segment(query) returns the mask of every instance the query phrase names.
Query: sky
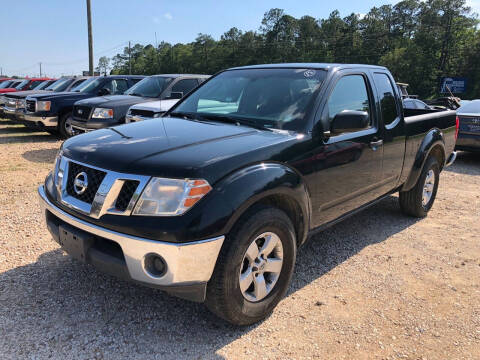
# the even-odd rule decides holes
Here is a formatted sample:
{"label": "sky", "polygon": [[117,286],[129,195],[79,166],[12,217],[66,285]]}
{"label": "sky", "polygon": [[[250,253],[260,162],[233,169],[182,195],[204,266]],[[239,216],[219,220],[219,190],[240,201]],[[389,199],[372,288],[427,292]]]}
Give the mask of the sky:
{"label": "sky", "polygon": [[[361,14],[367,13],[371,7],[397,2],[393,0],[338,0],[329,2],[318,0],[244,0],[240,1],[222,0],[178,0],[174,1],[154,0],[91,0],[94,56],[95,67],[100,56],[110,57],[122,51],[128,43],[155,44],[155,33],[158,42],[183,43],[193,41],[199,33],[210,34],[216,39],[233,26],[245,31],[258,29],[265,12],[272,8],[283,8],[287,14],[297,17],[308,15],[318,18],[326,18],[335,9],[340,11],[341,16],[346,16],[353,12]],[[84,70],[88,70],[88,53],[86,7],[86,0],[18,0],[2,2],[2,15],[10,14],[13,16],[2,16],[0,23],[0,67],[3,74],[25,76],[38,75],[41,61],[43,74],[57,77],[62,75],[79,74]],[[480,0],[469,0],[469,4],[480,14]]]}

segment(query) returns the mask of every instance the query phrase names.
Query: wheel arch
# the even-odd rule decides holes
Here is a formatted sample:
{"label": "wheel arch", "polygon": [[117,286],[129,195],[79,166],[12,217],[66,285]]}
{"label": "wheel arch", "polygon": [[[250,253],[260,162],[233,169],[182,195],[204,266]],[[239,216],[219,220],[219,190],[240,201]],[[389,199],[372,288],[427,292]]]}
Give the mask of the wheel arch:
{"label": "wheel arch", "polygon": [[418,180],[419,177],[427,159],[431,155],[437,158],[441,171],[445,164],[446,158],[445,143],[443,133],[438,129],[436,128],[429,131],[424,138],[419,147],[415,156],[415,159],[409,175],[402,187],[401,191],[407,191],[413,188]]}
{"label": "wheel arch", "polygon": [[254,207],[267,206],[275,207],[285,212],[287,216],[291,219],[295,229],[297,240],[297,245],[301,245],[306,240],[310,223],[310,215],[311,209],[308,190],[300,174],[286,165],[277,163],[263,163],[248,167],[239,171],[225,179],[220,186],[220,191],[227,195],[228,201],[234,210],[225,227],[225,233],[229,233],[241,217],[249,213]]}

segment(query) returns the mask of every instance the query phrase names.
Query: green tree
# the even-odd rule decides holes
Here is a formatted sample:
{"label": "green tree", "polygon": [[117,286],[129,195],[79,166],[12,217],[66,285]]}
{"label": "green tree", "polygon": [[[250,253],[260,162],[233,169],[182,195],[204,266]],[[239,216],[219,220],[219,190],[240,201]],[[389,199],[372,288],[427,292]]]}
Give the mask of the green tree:
{"label": "green tree", "polygon": [[110,67],[110,60],[108,57],[104,56],[101,56],[98,61],[98,65],[96,69],[96,71],[100,72],[102,74],[106,75],[108,70]]}

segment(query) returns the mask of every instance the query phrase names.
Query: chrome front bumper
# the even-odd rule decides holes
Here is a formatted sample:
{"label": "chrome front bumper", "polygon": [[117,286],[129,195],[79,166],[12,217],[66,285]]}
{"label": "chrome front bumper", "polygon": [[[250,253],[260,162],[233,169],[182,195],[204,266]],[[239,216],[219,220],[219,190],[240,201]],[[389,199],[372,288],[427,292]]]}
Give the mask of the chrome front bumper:
{"label": "chrome front bumper", "polygon": [[3,108],[4,113],[8,115],[15,115],[16,113],[16,108],[12,108],[5,106]]}
{"label": "chrome front bumper", "polygon": [[[47,198],[43,184],[38,189],[42,211],[45,215],[47,210],[62,221],[76,228],[97,236],[116,242],[121,247],[131,279],[158,287],[179,286],[200,283],[206,283],[212,275],[220,249],[224,240],[224,236],[199,241],[180,244],[162,242],[120,233],[92,224],[77,218],[65,212],[56,206]],[[145,257],[150,254],[160,255],[168,266],[165,274],[159,277],[153,276],[145,269]]]}
{"label": "chrome front bumper", "polygon": [[24,118],[25,121],[32,122],[38,125],[39,124],[43,125],[45,127],[56,127],[58,123],[58,117],[56,116],[48,117],[44,117],[27,113],[25,113]]}

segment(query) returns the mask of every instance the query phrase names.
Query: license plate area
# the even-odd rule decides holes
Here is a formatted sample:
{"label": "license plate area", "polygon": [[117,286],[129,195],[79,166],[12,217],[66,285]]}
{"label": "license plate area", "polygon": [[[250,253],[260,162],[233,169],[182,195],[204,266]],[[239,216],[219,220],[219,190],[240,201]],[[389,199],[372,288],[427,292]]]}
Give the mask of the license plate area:
{"label": "license plate area", "polygon": [[83,231],[77,229],[73,227],[66,225],[59,225],[59,242],[63,249],[71,256],[78,260],[85,262],[87,258],[87,254],[89,249],[92,245],[94,241],[93,236]]}

